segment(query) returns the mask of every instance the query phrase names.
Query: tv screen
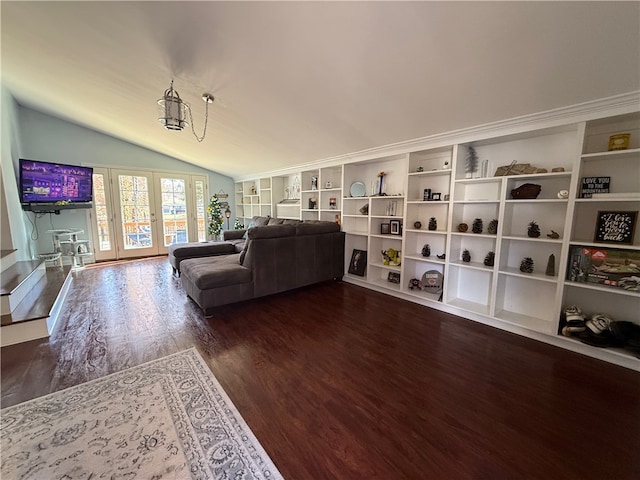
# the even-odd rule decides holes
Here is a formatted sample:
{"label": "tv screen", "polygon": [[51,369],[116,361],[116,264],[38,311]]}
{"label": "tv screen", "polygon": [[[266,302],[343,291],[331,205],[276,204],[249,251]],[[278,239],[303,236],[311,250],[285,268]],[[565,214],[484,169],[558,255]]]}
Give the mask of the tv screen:
{"label": "tv screen", "polygon": [[33,160],[19,159],[20,177],[20,191],[22,203],[54,203],[58,202],[85,203],[92,201],[92,180],[93,168],[82,166],[59,164]]}

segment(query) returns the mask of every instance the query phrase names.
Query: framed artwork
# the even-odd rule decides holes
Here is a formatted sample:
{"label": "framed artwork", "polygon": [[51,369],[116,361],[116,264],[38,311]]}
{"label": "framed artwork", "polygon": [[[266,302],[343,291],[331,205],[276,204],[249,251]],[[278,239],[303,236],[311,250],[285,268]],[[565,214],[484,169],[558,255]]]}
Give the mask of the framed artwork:
{"label": "framed artwork", "polygon": [[391,220],[389,226],[390,224],[390,234],[397,235],[401,235],[401,221],[399,220]]}
{"label": "framed artwork", "polygon": [[388,223],[381,223],[380,228],[380,233],[383,234],[389,234],[390,232],[390,224]]}
{"label": "framed artwork", "polygon": [[633,244],[636,223],[638,211],[599,211],[597,214],[595,235],[594,236],[594,242],[626,244]]}
{"label": "framed artwork", "polygon": [[348,273],[360,276],[364,276],[366,268],[367,258],[367,251],[355,249],[354,248],[348,270]]}
{"label": "framed artwork", "polygon": [[437,192],[436,193],[432,193],[431,198],[432,201],[440,201],[441,199],[441,193]]}
{"label": "framed artwork", "polygon": [[388,281],[392,283],[399,284],[400,282],[400,273],[396,272],[389,272],[388,275]]}

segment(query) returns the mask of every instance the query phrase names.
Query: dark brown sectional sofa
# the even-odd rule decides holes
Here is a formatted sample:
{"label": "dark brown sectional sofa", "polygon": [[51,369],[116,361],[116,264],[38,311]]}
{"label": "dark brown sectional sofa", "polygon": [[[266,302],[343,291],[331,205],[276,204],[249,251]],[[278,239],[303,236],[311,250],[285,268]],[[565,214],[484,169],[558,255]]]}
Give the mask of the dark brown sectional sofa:
{"label": "dark brown sectional sofa", "polygon": [[182,258],[179,264],[181,283],[186,292],[202,309],[207,316],[213,315],[216,306],[247,300],[329,280],[341,279],[344,273],[344,252],[345,234],[335,222],[309,221],[284,224],[275,219],[270,219],[272,224],[257,226],[247,230],[246,239],[234,238],[243,235],[243,231],[225,232],[225,240],[237,249],[242,248],[241,252],[193,258]]}

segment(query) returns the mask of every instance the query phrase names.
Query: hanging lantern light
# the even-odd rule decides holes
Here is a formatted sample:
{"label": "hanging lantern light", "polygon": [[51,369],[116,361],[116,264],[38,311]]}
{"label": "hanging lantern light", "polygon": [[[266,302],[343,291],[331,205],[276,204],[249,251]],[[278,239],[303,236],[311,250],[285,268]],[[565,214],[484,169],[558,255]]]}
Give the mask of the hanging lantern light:
{"label": "hanging lantern light", "polygon": [[164,95],[158,102],[160,109],[160,115],[159,120],[167,130],[181,130],[189,124],[186,120],[186,107],[184,103],[180,98],[179,94],[173,87],[173,79],[169,88],[165,90]]}

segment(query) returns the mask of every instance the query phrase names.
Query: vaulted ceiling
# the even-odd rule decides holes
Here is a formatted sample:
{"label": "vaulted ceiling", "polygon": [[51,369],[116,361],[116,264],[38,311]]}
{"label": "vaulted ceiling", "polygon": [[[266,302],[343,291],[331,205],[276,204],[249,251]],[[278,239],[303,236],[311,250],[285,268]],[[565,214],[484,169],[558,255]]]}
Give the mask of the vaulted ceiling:
{"label": "vaulted ceiling", "polygon": [[[230,176],[262,173],[393,143],[628,92],[640,90],[640,2],[118,2],[1,2],[2,82],[20,104]],[[181,97],[192,105],[196,133],[200,134],[204,125],[203,92],[211,92],[217,99],[211,107],[206,139],[199,144],[189,130],[174,132],[164,130],[158,121],[157,101],[172,80]]]}

